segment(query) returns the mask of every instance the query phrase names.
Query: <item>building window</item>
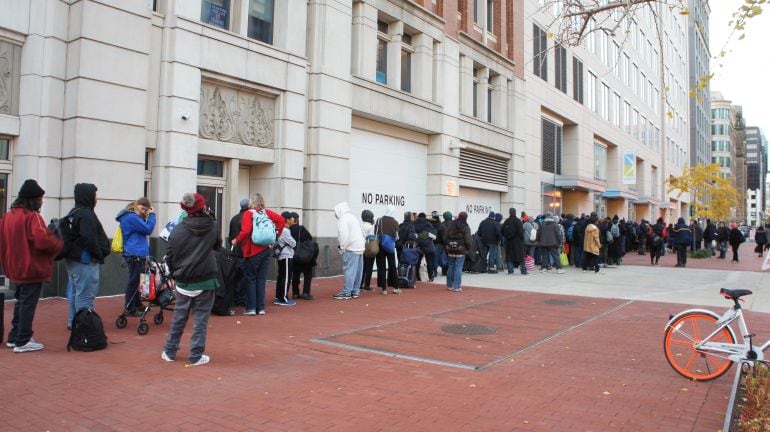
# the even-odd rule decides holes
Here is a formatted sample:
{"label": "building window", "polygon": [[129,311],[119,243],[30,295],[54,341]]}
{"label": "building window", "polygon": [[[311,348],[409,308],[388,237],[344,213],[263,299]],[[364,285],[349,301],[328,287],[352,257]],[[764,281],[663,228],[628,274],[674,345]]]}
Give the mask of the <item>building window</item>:
{"label": "building window", "polygon": [[202,0],[201,5],[201,21],[204,23],[227,30],[229,29],[230,11],[230,0]]}
{"label": "building window", "polygon": [[487,0],[487,31],[491,33],[495,32],[494,31],[494,0]]}
{"label": "building window", "polygon": [[7,202],[8,194],[8,173],[0,173],[0,216],[4,216],[7,210],[8,200]]}
{"label": "building window", "polygon": [[555,87],[565,93],[567,92],[567,88],[566,53],[566,48],[558,44],[557,44],[555,48]]}
{"label": "building window", "polygon": [[562,126],[543,117],[541,121],[542,125],[542,170],[548,172],[561,175],[562,147],[562,139],[563,133]]}
{"label": "building window", "polygon": [[0,138],[0,160],[10,160],[10,140],[6,138]]}
{"label": "building window", "polygon": [[274,2],[274,0],[249,0],[248,25],[248,37],[254,39],[270,44],[272,44],[273,38]]}
{"label": "building window", "polygon": [[573,56],[573,99],[582,104],[584,101],[583,86],[584,88],[583,67],[583,62],[574,57]]}
{"label": "building window", "polygon": [[597,77],[593,73],[589,72],[588,89],[588,96],[587,107],[594,112],[598,114],[597,97]]}
{"label": "building window", "polygon": [[604,119],[610,121],[610,90],[608,85],[602,83],[601,92],[602,90],[601,97],[601,114]]}
{"label": "building window", "polygon": [[476,74],[474,70],[474,79],[472,88],[473,96],[473,116],[476,117],[478,116],[478,94],[480,82],[479,81],[476,77],[475,78]]}
{"label": "building window", "polygon": [[412,66],[411,64],[413,49],[411,45],[411,36],[404,34],[402,37],[401,64],[401,90],[407,92],[411,92],[411,76]]}
{"label": "building window", "polygon": [[223,167],[224,163],[222,161],[207,159],[198,159],[197,175],[201,176],[216,177],[224,177],[224,172]]}
{"label": "building window", "polygon": [[535,24],[533,26],[533,31],[534,35],[533,40],[534,45],[533,50],[534,56],[533,65],[534,69],[533,73],[547,82],[547,36],[545,31]]}
{"label": "building window", "polygon": [[378,40],[376,66],[376,82],[383,84],[387,84],[387,46],[389,39],[387,32],[388,30],[388,24],[382,21],[378,21]]}
{"label": "building window", "polygon": [[144,196],[150,198],[151,198],[151,187],[150,189],[152,174],[152,150],[146,150],[145,155],[145,167],[144,190]]}
{"label": "building window", "polygon": [[479,22],[479,18],[480,12],[479,8],[480,8],[479,2],[484,0],[473,0],[473,21],[478,24]]}
{"label": "building window", "polygon": [[492,122],[492,103],[493,91],[491,87],[490,86],[487,90],[487,122]]}
{"label": "building window", "polygon": [[607,156],[607,148],[603,145],[595,142],[594,147],[594,178],[599,180],[606,181]]}

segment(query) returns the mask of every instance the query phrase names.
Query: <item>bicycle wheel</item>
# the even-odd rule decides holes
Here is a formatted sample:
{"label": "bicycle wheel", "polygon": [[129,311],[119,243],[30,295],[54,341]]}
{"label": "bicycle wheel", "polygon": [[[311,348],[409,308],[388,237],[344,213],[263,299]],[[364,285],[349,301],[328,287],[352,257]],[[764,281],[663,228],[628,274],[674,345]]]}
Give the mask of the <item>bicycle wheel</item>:
{"label": "bicycle wheel", "polygon": [[[696,343],[700,342],[717,328],[718,316],[702,311],[696,311],[682,315],[667,327],[664,337],[664,350],[667,361],[675,371],[687,378],[697,381],[706,381],[715,379],[727,372],[732,365],[732,361],[727,358],[727,354],[706,352],[697,350],[693,347]],[[708,340],[711,342],[726,343],[735,343],[735,337],[728,327],[725,327]]]}

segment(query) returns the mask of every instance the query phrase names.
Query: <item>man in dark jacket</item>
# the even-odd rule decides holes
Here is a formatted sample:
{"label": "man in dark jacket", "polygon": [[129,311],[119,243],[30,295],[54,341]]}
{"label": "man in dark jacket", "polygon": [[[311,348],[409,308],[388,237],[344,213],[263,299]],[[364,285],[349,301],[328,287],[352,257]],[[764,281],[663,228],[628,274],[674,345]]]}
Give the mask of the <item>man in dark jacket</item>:
{"label": "man in dark jacket", "polygon": [[416,214],[409,212],[404,212],[404,219],[402,223],[398,225],[398,238],[396,244],[396,252],[398,257],[401,257],[401,252],[405,243],[415,241],[417,237],[416,236],[414,225]]}
{"label": "man in dark jacket", "polygon": [[435,250],[434,241],[437,237],[437,232],[430,222],[428,221],[425,213],[419,213],[417,218],[414,223],[414,228],[417,239],[417,244],[422,253],[417,265],[418,272],[417,279],[420,280],[419,271],[421,264],[422,256],[426,257],[425,258],[428,275],[428,281],[432,283],[436,274],[435,261]]}
{"label": "man in dark jacket", "polygon": [[436,246],[436,254],[441,256],[437,258],[438,265],[436,266],[442,268],[442,275],[447,276],[448,264],[447,255],[443,241],[447,229],[452,220],[452,212],[446,211],[442,214],[444,221],[437,226],[437,238],[435,242]]}
{"label": "man in dark jacket", "polygon": [[717,231],[717,236],[716,240],[717,240],[720,252],[720,256],[717,258],[725,259],[726,255],[729,236],[730,231],[727,227],[724,222],[720,222]]}
{"label": "man in dark jacket", "polygon": [[471,250],[473,243],[470,228],[467,223],[467,212],[460,212],[457,219],[451,222],[446,231],[443,240],[448,256],[447,289],[453,292],[462,292],[461,283],[464,260],[467,252]]}
{"label": "man in dark jacket", "polygon": [[502,238],[501,227],[499,223],[495,220],[496,212],[490,212],[487,219],[483,220],[480,224],[477,232],[488,252],[487,260],[489,273],[496,273],[499,269],[494,265],[498,262],[500,253],[500,243]]}
{"label": "man in dark jacket", "polygon": [[69,299],[69,309],[68,328],[71,328],[75,313],[82,309],[93,309],[93,303],[98,291],[100,266],[111,251],[110,243],[102,226],[94,211],[97,201],[96,196],[97,188],[94,184],[86,183],[75,184],[74,191],[75,206],[67,216],[72,218],[72,227],[69,237],[64,239],[64,248],[62,252],[72,288]]}
{"label": "man in dark jacket", "polygon": [[[245,296],[246,288],[245,279],[243,276],[244,265],[245,263],[242,250],[240,244],[231,245],[231,251],[237,260],[238,266],[237,277],[235,282],[234,303],[237,306],[245,306]],[[229,224],[229,230],[228,243],[237,237],[240,233],[243,215],[249,209],[249,199],[245,198],[240,201],[240,212],[232,217]]]}
{"label": "man in dark jacket", "polygon": [[[310,263],[299,263],[295,260],[293,264],[292,285],[292,291],[294,299],[313,300],[314,298],[311,294],[311,284],[313,276],[313,270],[316,265],[317,253],[317,247],[316,252]],[[314,240],[311,234],[304,226],[299,223],[299,214],[293,211],[291,215],[296,223],[289,228],[292,236],[298,245],[302,242]],[[303,289],[301,295],[299,291],[300,277],[303,277]]]}
{"label": "man in dark jacket", "polygon": [[506,263],[509,274],[513,274],[516,266],[520,268],[522,275],[527,275],[528,273],[525,266],[524,259],[525,252],[523,223],[517,216],[516,208],[510,208],[508,217],[503,225],[502,232],[505,239]]}
{"label": "man in dark jacket", "polygon": [[716,227],[710,219],[706,219],[706,227],[703,234],[706,249],[710,252],[711,256],[715,255],[714,251],[714,247],[713,243],[717,236],[717,232]]}
{"label": "man in dark jacket", "polygon": [[690,226],[691,236],[691,240],[690,251],[696,251],[701,249],[701,245],[703,237],[703,230],[698,222],[692,218]]}
{"label": "man in dark jacket", "polygon": [[558,274],[564,274],[560,261],[560,256],[561,238],[559,226],[555,221],[549,212],[545,216],[544,221],[537,233],[537,243],[544,250],[544,255],[541,259],[541,271],[546,273],[549,262],[555,265]]}
{"label": "man in dark jacket", "polygon": [[44,345],[32,339],[33,332],[32,325],[43,282],[50,282],[53,271],[53,259],[62,248],[62,241],[51,231],[46,226],[39,212],[43,202],[44,191],[35,180],[28,179],[22,185],[17,198],[12,205],[10,211],[0,219],[0,260],[4,273],[15,285],[14,296],[16,300],[13,309],[12,328],[8,335],[7,347],[13,348],[15,353],[31,352],[43,349]]}
{"label": "man in dark jacket", "polygon": [[685,267],[687,260],[687,249],[691,242],[691,231],[684,219],[680,217],[677,223],[673,228],[673,233],[674,243],[677,253],[677,262],[676,267]]}
{"label": "man in dark jacket", "polygon": [[217,275],[218,271],[214,253],[221,243],[214,219],[205,211],[206,205],[204,197],[199,194],[185,194],[180,205],[186,211],[188,216],[174,228],[170,236],[166,253],[166,259],[175,281],[177,294],[172,321],[161,358],[168,362],[175,361],[179,343],[191,311],[194,319],[193,333],[191,337],[188,361],[191,366],[204,365],[210,361],[210,357],[204,354],[206,341],[207,325],[214,300],[216,289],[219,285]]}
{"label": "man in dark jacket", "polygon": [[395,258],[397,254],[393,251],[388,251],[384,245],[387,239],[388,245],[398,237],[399,225],[396,219],[392,216],[395,210],[394,206],[388,206],[385,211],[384,215],[375,222],[375,233],[381,237],[381,243],[378,254],[376,258],[377,274],[377,285],[381,290],[381,295],[386,295],[388,286],[395,290],[399,289],[398,284],[396,262]]}

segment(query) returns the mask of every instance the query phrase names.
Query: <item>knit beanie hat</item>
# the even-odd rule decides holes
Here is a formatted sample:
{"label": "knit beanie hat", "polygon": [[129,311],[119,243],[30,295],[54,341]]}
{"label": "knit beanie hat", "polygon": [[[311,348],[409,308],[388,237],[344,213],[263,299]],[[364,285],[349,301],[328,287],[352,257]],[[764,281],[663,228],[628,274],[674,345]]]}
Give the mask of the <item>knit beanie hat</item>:
{"label": "knit beanie hat", "polygon": [[443,217],[445,221],[451,221],[452,217],[452,213],[450,211],[446,211],[443,213]]}
{"label": "knit beanie hat", "polygon": [[21,198],[35,198],[43,196],[45,192],[38,184],[34,179],[27,179],[20,188],[18,196]]}
{"label": "knit beanie hat", "polygon": [[[185,194],[185,195],[180,203],[181,208],[186,211],[188,215],[193,215],[202,212],[206,205],[205,199],[202,195],[195,193],[197,194]],[[188,195],[193,195],[191,200]]]}

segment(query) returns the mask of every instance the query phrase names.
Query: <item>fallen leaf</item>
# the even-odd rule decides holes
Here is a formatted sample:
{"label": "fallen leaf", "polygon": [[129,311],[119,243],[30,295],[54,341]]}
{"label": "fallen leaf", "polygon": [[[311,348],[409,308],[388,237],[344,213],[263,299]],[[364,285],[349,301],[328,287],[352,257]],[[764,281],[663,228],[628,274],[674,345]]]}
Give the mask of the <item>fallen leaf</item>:
{"label": "fallen leaf", "polygon": [[611,393],[607,391],[605,391],[604,390],[603,395],[610,395]]}
{"label": "fallen leaf", "polygon": [[469,386],[470,388],[474,388],[477,386],[474,384],[470,384]]}
{"label": "fallen leaf", "polygon": [[235,322],[237,323],[235,324],[240,325],[241,323],[241,321],[239,320]]}
{"label": "fallen leaf", "polygon": [[681,388],[681,391],[686,392],[690,391],[686,388]]}

